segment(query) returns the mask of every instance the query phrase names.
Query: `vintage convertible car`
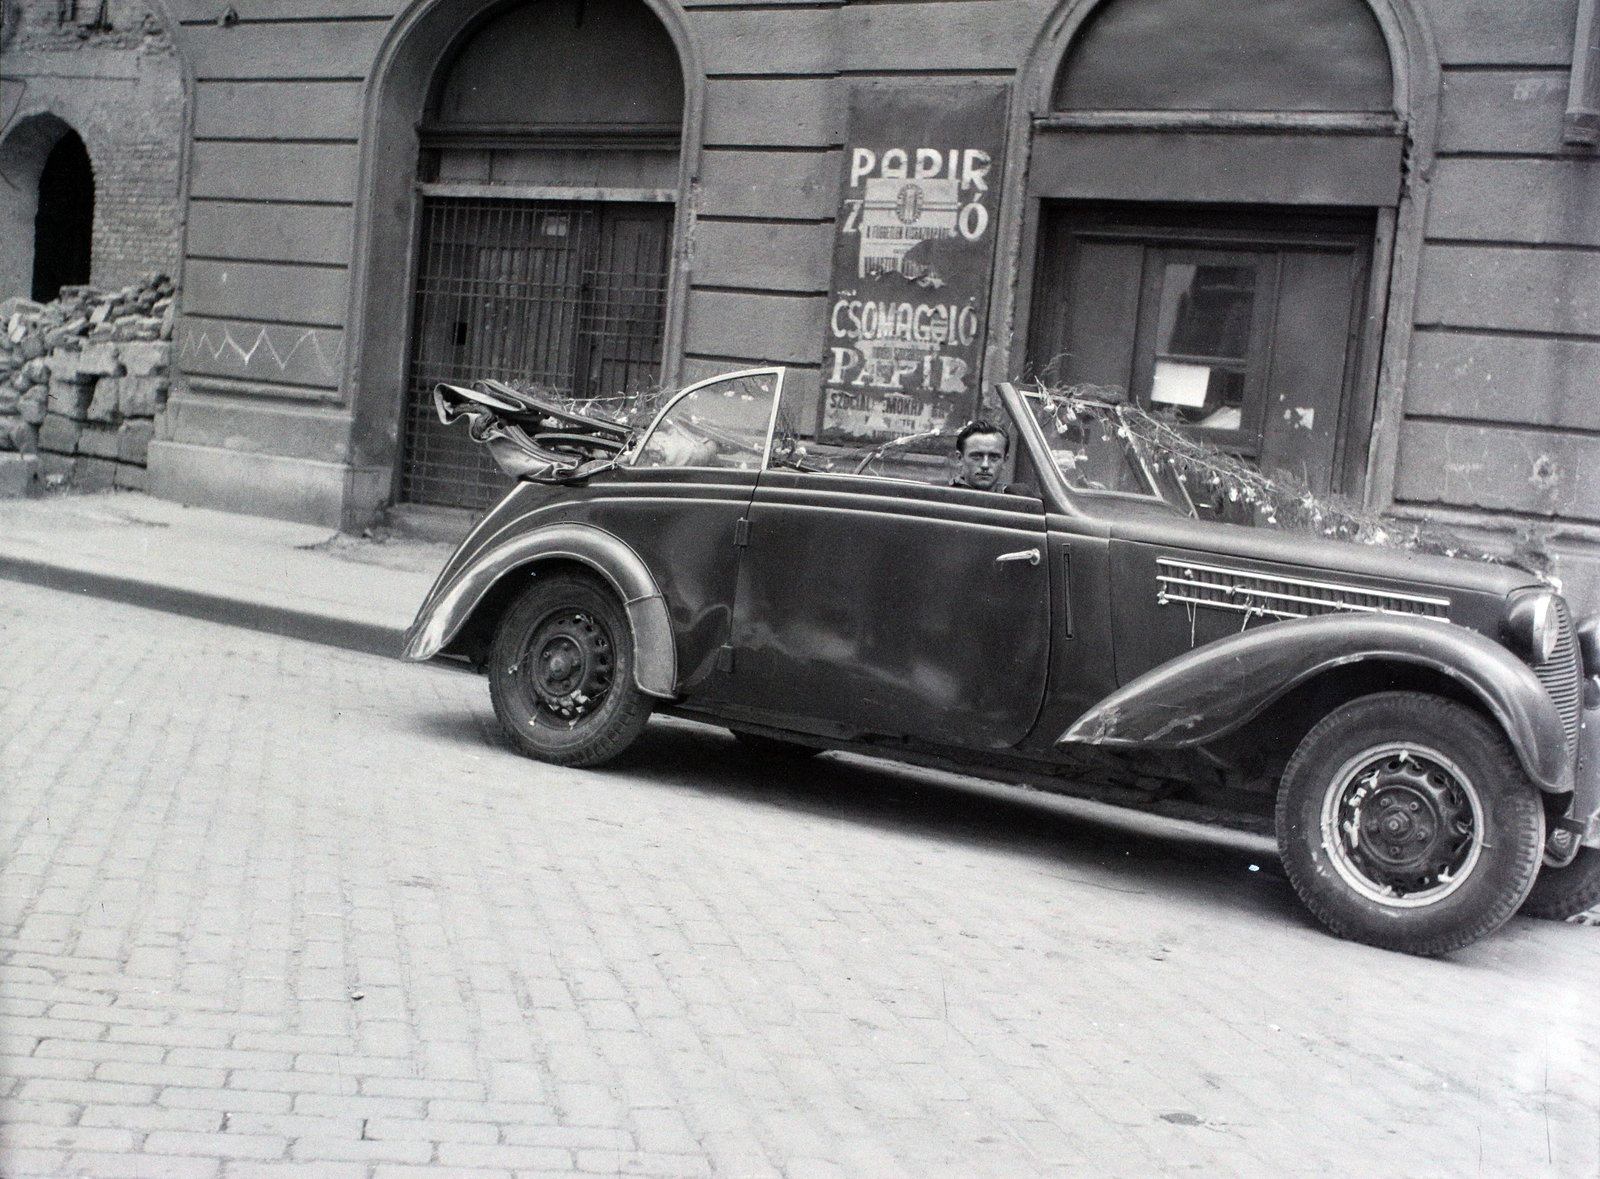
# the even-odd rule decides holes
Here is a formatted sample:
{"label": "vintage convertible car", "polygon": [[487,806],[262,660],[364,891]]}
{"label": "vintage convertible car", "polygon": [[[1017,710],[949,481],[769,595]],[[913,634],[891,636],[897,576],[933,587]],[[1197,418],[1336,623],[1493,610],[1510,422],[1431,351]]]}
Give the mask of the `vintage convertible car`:
{"label": "vintage convertible car", "polygon": [[1309,910],[1336,934],[1405,952],[1441,954],[1488,935],[1517,911],[1561,918],[1600,902],[1600,628],[1593,617],[1577,623],[1551,585],[1520,569],[1197,519],[1183,494],[1127,438],[1066,422],[1046,398],[1001,385],[981,410],[1008,434],[1007,470],[990,491],[952,484],[952,438],[933,430],[874,446],[844,446],[819,430],[818,396],[793,394],[780,367],[703,380],[671,398],[640,435],[520,397],[507,387],[439,388],[440,416],[472,418],[475,438],[516,452],[505,465],[522,479],[470,534],[443,570],[406,638],[408,658],[461,658],[486,671],[498,720],[527,754],[562,765],[597,766],[626,749],[656,710],[718,723],[765,751],[803,755],[830,747],[965,765],[998,776],[1017,770],[1048,774],[1061,791],[1135,803],[1174,797],[1274,818],[1284,868]]}

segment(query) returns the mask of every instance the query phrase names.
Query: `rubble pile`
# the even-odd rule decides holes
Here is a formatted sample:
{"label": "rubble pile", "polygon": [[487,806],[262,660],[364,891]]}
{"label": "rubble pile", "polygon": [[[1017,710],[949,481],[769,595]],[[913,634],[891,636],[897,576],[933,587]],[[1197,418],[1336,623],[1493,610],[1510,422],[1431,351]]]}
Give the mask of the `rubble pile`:
{"label": "rubble pile", "polygon": [[46,305],[16,297],[0,301],[0,497],[34,494],[42,488],[69,484],[80,490],[145,489],[147,448],[155,432],[154,418],[166,402],[175,298],[174,283],[164,274],[150,274],[117,291],[107,292],[91,286],[64,286],[59,297]]}

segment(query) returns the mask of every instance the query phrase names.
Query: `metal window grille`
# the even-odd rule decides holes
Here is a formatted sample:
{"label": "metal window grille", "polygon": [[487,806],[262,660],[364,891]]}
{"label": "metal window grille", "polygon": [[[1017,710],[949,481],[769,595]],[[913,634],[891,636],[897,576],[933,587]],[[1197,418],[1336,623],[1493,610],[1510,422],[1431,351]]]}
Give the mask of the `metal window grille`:
{"label": "metal window grille", "polygon": [[440,380],[463,384],[483,378],[536,383],[569,398],[597,398],[644,390],[659,382],[672,206],[425,197],[406,405],[400,500],[481,510],[511,485],[461,427],[443,427],[433,412],[432,389]]}

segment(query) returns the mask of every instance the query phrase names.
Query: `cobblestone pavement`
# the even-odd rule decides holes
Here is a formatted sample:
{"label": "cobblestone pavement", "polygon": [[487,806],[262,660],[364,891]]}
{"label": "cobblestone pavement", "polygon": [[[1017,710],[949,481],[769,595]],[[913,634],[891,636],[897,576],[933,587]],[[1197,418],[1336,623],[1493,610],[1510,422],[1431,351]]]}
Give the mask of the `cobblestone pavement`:
{"label": "cobblestone pavement", "polygon": [[658,721],[621,766],[600,772],[558,770],[516,757],[496,739],[482,680],[0,581],[0,780],[4,789],[4,1171],[7,1176],[661,1176],[827,1177],[1228,1176],[1595,1176],[1600,1160],[1600,929],[1517,920],[1492,940],[1445,960],[1415,960],[1334,940],[1315,929],[1268,856],[1231,846],[1086,819],[1077,803],[839,756],[783,767],[751,761],[718,730]]}

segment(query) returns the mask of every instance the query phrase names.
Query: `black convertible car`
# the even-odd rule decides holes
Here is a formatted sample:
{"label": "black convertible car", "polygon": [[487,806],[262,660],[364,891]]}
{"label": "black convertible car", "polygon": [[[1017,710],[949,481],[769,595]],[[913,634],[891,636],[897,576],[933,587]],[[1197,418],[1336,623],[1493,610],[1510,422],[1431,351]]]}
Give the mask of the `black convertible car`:
{"label": "black convertible car", "polygon": [[561,765],[597,766],[628,747],[655,709],[717,723],[774,753],[850,748],[890,757],[952,761],[992,773],[1031,768],[1057,775],[1061,790],[1137,802],[1176,797],[1273,815],[1286,873],[1311,911],[1335,933],[1392,949],[1435,955],[1479,940],[1518,912],[1561,918],[1600,902],[1600,626],[1575,619],[1552,586],[1523,570],[1198,519],[1183,492],[1128,438],[1071,426],[1044,397],[1001,386],[985,408],[1004,467],[986,486],[961,485],[950,435],[930,430],[870,446],[842,444],[819,430],[816,398],[786,395],[783,368],[724,375],[683,389],[639,433],[572,415],[493,383],[437,391],[441,417],[463,416],[520,480],[451,557],[408,634],[407,657],[455,656],[486,670],[497,716],[520,749]]}

